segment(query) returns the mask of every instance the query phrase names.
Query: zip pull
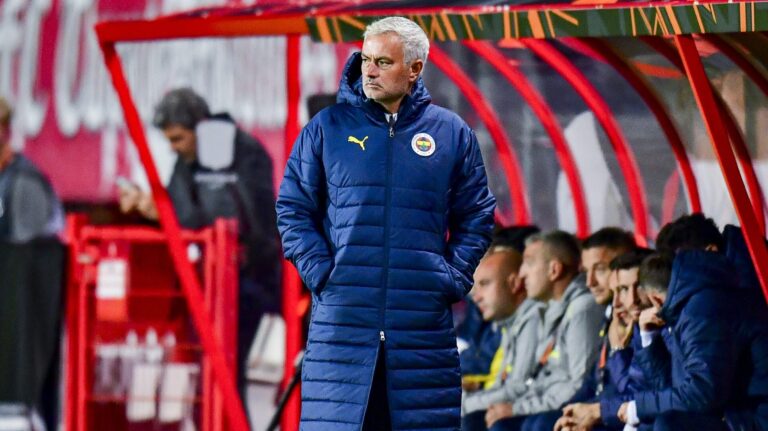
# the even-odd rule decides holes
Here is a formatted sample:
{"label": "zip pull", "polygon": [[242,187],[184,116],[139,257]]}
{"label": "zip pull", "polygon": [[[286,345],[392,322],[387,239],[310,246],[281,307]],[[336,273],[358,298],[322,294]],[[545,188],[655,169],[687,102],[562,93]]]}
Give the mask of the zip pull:
{"label": "zip pull", "polygon": [[394,127],[397,119],[396,114],[387,114],[387,121],[389,128],[389,137],[392,138],[394,137]]}
{"label": "zip pull", "polygon": [[380,341],[384,342],[386,340],[384,331],[382,329],[380,332]]}

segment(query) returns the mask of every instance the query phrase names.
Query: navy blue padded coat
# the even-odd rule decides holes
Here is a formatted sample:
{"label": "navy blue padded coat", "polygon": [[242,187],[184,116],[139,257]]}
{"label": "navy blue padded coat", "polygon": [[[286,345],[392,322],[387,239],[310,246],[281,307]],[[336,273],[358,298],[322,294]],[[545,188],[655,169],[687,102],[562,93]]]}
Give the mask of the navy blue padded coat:
{"label": "navy blue padded coat", "polygon": [[[745,252],[746,262],[733,262],[730,256],[734,251],[730,240],[725,254],[696,250],[679,251],[675,258],[667,298],[660,313],[668,325],[662,330],[663,345],[657,344],[662,341],[657,337],[651,346],[637,352],[635,358],[648,380],[655,386],[665,380],[668,386],[661,390],[636,393],[637,411],[641,419],[650,420],[659,415],[673,411],[691,412],[721,419],[725,411],[730,424],[750,422],[748,427],[735,426],[731,429],[751,430],[753,425],[762,422],[764,413],[756,408],[766,400],[768,375],[768,337],[764,303],[756,286],[743,277],[749,270],[738,266],[751,264]],[[661,347],[666,347],[668,364],[658,360],[663,352]]]}
{"label": "navy blue padded coat", "polygon": [[393,430],[457,430],[460,425],[460,369],[450,305],[470,290],[473,271],[488,246],[493,225],[494,199],[488,189],[485,170],[474,132],[455,113],[431,104],[431,98],[420,78],[401,104],[396,124],[390,130],[383,107],[365,98],[361,84],[360,53],[354,54],[347,63],[341,82],[337,104],[320,112],[304,127],[290,155],[277,202],[278,223],[286,258],[293,262],[313,295],[312,314],[303,372],[301,427],[303,431],[359,430],[362,425],[379,348],[385,348],[387,387]]}

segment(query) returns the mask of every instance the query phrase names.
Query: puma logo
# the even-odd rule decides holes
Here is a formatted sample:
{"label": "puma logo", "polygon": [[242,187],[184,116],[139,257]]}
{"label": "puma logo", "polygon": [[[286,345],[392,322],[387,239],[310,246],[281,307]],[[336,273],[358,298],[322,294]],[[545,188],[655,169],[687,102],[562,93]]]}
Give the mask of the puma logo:
{"label": "puma logo", "polygon": [[368,136],[366,136],[361,140],[358,139],[353,136],[349,136],[348,138],[348,142],[357,144],[361,147],[364,152],[365,150],[365,142],[368,138]]}

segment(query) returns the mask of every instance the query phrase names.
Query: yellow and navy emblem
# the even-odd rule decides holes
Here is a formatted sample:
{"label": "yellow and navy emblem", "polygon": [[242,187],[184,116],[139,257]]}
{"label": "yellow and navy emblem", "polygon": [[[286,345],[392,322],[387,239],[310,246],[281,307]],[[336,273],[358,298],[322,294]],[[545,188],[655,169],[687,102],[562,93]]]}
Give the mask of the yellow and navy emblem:
{"label": "yellow and navy emblem", "polygon": [[420,156],[426,157],[432,155],[436,149],[436,145],[435,141],[433,137],[426,133],[417,133],[412,139],[411,145],[414,152]]}
{"label": "yellow and navy emblem", "polygon": [[349,136],[348,138],[348,142],[357,144],[361,147],[364,152],[365,150],[365,142],[368,138],[368,136],[366,136],[361,140],[360,140],[353,136]]}

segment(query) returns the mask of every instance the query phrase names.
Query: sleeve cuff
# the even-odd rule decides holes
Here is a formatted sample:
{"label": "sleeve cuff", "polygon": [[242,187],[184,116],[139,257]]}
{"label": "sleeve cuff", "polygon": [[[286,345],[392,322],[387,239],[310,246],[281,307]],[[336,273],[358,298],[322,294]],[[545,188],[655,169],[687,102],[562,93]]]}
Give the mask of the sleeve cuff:
{"label": "sleeve cuff", "polygon": [[654,337],[659,332],[658,330],[654,331],[644,331],[642,330],[640,331],[642,347],[645,348],[651,345]]}
{"label": "sleeve cuff", "polygon": [[637,410],[636,401],[629,401],[627,412],[627,424],[634,426],[639,425],[640,421],[638,417]]}

